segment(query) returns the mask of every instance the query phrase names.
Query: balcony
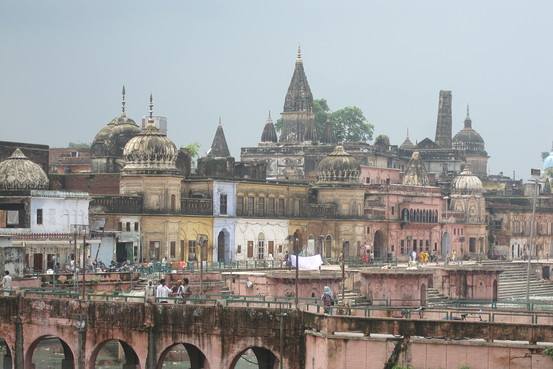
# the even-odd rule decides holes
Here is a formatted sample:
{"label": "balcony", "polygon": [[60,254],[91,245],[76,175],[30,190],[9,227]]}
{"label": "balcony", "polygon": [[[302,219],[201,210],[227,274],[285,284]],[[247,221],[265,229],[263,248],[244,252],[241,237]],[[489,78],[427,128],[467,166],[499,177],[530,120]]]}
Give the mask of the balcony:
{"label": "balcony", "polygon": [[181,213],[187,215],[213,215],[213,208],[212,201],[214,200],[208,199],[186,198],[181,200]]}

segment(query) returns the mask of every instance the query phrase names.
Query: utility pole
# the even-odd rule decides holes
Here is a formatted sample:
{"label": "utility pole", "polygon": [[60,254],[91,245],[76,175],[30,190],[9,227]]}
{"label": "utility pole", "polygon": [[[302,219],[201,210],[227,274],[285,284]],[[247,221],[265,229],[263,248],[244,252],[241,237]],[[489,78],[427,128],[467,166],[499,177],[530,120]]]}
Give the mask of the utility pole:
{"label": "utility pole", "polygon": [[296,261],[295,282],[295,304],[296,310],[298,307],[298,303],[299,287],[298,282],[299,284],[299,258],[298,247],[299,239],[295,237],[294,242],[294,249]]}
{"label": "utility pole", "polygon": [[539,189],[539,179],[541,175],[541,171],[538,169],[531,169],[532,180],[534,183],[533,203],[530,234],[529,246],[530,248],[528,256],[527,274],[526,299],[528,305],[530,301],[530,278],[531,260],[533,252],[533,241],[535,225],[535,216],[536,208],[537,196]]}
{"label": "utility pole", "polygon": [[342,254],[342,305],[346,304],[345,303],[345,256],[345,242],[346,241],[342,240],[342,247],[343,245]]}

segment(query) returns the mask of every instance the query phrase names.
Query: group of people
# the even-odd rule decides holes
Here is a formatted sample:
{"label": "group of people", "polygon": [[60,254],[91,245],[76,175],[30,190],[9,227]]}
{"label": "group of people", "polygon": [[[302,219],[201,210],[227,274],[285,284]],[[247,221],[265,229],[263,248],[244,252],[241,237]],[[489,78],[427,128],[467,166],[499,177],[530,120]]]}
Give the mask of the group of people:
{"label": "group of people", "polygon": [[178,280],[176,285],[171,288],[167,286],[167,282],[166,279],[161,279],[159,285],[156,287],[154,286],[152,280],[148,281],[148,285],[146,289],[146,296],[153,296],[157,297],[160,303],[168,303],[168,298],[173,297],[180,299],[182,299],[182,303],[190,303],[190,297],[192,293],[188,278],[183,278],[183,280]]}
{"label": "group of people", "polygon": [[438,263],[438,256],[434,250],[433,249],[429,255],[429,253],[425,251],[420,251],[417,255],[417,251],[413,251],[409,253],[409,262],[411,263],[424,264],[428,264],[429,261]]}

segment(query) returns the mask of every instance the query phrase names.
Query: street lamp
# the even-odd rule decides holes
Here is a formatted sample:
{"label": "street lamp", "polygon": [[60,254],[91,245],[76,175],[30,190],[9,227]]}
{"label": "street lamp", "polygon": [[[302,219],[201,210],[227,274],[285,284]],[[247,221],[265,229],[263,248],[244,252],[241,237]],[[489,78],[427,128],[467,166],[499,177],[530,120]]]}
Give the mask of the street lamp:
{"label": "street lamp", "polygon": [[530,244],[530,248],[528,256],[527,274],[526,301],[528,305],[530,298],[530,276],[531,260],[533,252],[533,242],[535,223],[535,216],[536,208],[537,194],[539,190],[539,180],[542,172],[538,169],[531,169],[532,180],[534,183],[533,203],[531,225],[530,234],[530,238],[529,242]]}
{"label": "street lamp", "polygon": [[298,300],[299,288],[298,284],[299,274],[299,258],[298,247],[299,239],[295,237],[294,242],[294,248],[296,264],[295,277],[295,304],[296,310],[298,307]]}

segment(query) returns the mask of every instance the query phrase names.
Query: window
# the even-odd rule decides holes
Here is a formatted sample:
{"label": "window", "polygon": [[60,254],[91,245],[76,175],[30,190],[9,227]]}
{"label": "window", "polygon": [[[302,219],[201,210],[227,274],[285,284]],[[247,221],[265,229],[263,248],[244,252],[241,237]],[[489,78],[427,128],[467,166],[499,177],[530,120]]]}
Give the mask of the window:
{"label": "window", "polygon": [[268,252],[269,254],[273,254],[274,256],[274,241],[268,241]]}
{"label": "window", "polygon": [[260,216],[264,216],[265,214],[265,198],[263,197],[259,197],[258,200],[258,215]]}
{"label": "window", "polygon": [[273,216],[275,215],[275,198],[269,198],[268,201],[268,215]]}
{"label": "window", "polygon": [[160,252],[160,241],[150,241],[149,245],[150,247],[149,254],[151,259],[158,260],[159,260]]}
{"label": "window", "polygon": [[195,261],[197,260],[196,253],[196,241],[194,240],[189,240],[188,243],[188,260],[191,261]]}
{"label": "window", "polygon": [[247,251],[247,257],[249,258],[253,258],[253,241],[248,241],[247,248],[248,246]]}
{"label": "window", "polygon": [[265,241],[263,240],[259,240],[258,243],[258,259],[260,260],[264,259],[264,249]]}
{"label": "window", "polygon": [[170,199],[171,205],[170,203],[171,211],[176,211],[176,196],[173,194],[172,194]]}
{"label": "window", "polygon": [[242,196],[238,196],[237,198],[236,209],[237,215],[243,215],[244,213],[244,199]]}
{"label": "window", "polygon": [[278,212],[279,216],[285,216],[286,212],[285,207],[285,199],[283,198],[279,198],[278,205]]}
{"label": "window", "polygon": [[241,252],[241,245],[237,245],[237,254],[240,254]]}
{"label": "window", "polygon": [[227,194],[220,194],[220,214],[223,215],[227,215]]}
{"label": "window", "polygon": [[139,224],[140,223],[136,222],[134,224],[134,231],[137,232],[139,231]]}
{"label": "window", "polygon": [[429,240],[426,240],[425,243],[425,251],[427,251],[428,253],[429,249]]}
{"label": "window", "polygon": [[400,252],[401,254],[405,254],[405,244],[404,240],[401,240],[400,243]]}
{"label": "window", "polygon": [[175,258],[176,256],[176,241],[171,241],[170,244],[170,256],[171,258]]}
{"label": "window", "polygon": [[122,224],[124,223],[120,222],[118,224],[118,231],[122,231],[123,229],[123,225]]}
{"label": "window", "polygon": [[392,206],[391,209],[391,215],[395,215],[395,206]]}
{"label": "window", "polygon": [[130,232],[131,228],[131,224],[130,222],[126,222],[126,231],[129,232]]}
{"label": "window", "polygon": [[43,223],[43,209],[37,209],[37,214],[36,212],[37,219],[37,223],[38,225],[42,225]]}
{"label": "window", "polygon": [[254,212],[254,198],[253,196],[249,196],[247,199],[247,215],[252,216],[253,216]]}
{"label": "window", "polygon": [[70,157],[79,157],[79,154],[78,156],[79,152],[77,151],[71,151],[70,153]]}

